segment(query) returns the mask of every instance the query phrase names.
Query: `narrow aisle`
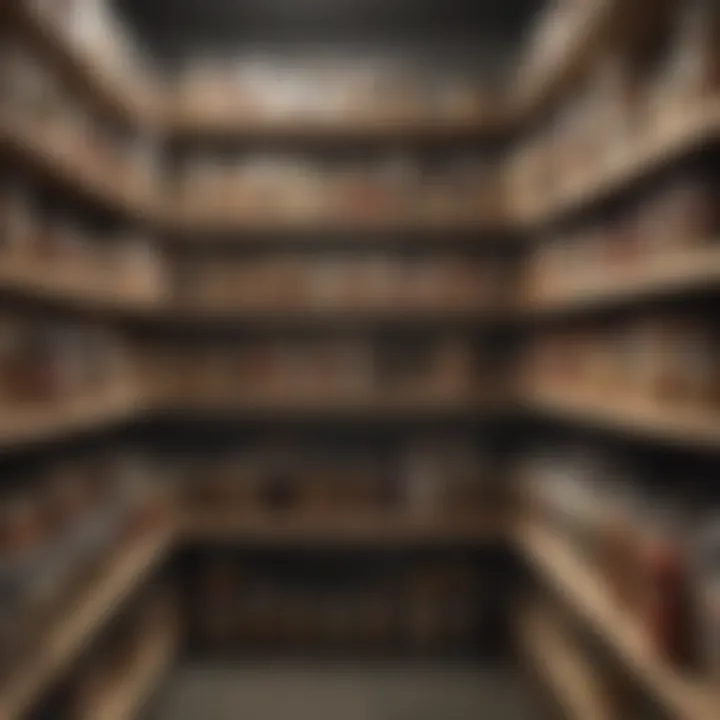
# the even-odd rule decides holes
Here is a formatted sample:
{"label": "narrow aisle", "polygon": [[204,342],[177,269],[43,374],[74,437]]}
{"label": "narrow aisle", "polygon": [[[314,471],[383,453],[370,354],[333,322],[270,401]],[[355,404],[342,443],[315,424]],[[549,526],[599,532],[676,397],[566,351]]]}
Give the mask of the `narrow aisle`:
{"label": "narrow aisle", "polygon": [[156,711],[149,720],[347,720],[542,720],[525,685],[508,670],[437,665],[395,665],[370,667],[321,665],[309,666],[285,662],[250,666],[192,665],[177,671],[160,697]]}

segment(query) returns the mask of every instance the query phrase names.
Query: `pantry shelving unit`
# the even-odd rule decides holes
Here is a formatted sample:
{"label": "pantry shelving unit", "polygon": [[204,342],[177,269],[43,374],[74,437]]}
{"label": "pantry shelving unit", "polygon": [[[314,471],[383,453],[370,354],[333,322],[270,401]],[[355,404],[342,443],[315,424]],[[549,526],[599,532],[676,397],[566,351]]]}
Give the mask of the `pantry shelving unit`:
{"label": "pantry shelving unit", "polygon": [[[50,624],[42,643],[0,684],[0,720],[18,720],[72,665],[137,587],[157,569],[175,546],[199,543],[299,546],[472,546],[512,542],[538,575],[611,648],[619,661],[674,719],[716,720],[720,699],[706,683],[691,680],[657,656],[630,618],[616,607],[602,579],[563,541],[535,523],[514,524],[508,512],[455,520],[343,515],[271,518],[182,511],[177,522],[123,548]],[[572,179],[566,191],[528,211],[509,208],[507,216],[431,221],[418,217],[301,221],[220,216],[213,212],[181,212],[161,194],[138,189],[101,170],[90,172],[47,137],[11,121],[0,124],[0,149],[25,170],[82,198],[156,230],[161,244],[194,243],[199,235],[241,234],[253,239],[298,233],[300,242],[318,235],[365,233],[426,236],[442,244],[452,235],[480,236],[530,233],[621,193],[656,170],[720,140],[720,105],[712,101],[677,118],[659,119],[653,131],[586,177]],[[196,117],[167,112],[147,102],[144,91],[115,81],[20,1],[7,3],[3,11],[59,71],[104,111],[129,124],[148,126],[165,138],[188,140],[209,136],[301,146],[387,142],[402,136],[404,142],[438,145],[511,132],[563,93],[606,42],[630,3],[592,1],[557,61],[521,82],[514,110],[462,123],[416,122],[276,125],[229,117]],[[45,267],[2,263],[0,289],[10,295],[75,311],[91,305],[93,313],[116,314],[136,320],[177,325],[234,321],[249,325],[327,321],[370,325],[412,323],[477,325],[529,317],[532,322],[568,314],[576,316],[610,307],[629,306],[649,298],[682,296],[717,289],[720,279],[718,248],[707,246],[682,257],[657,258],[621,280],[582,286],[545,297],[523,296],[514,312],[470,311],[439,308],[342,308],[322,313],[311,308],[199,310],[177,307],[166,298],[141,298],[126,289],[98,285],[92,275],[49,273]],[[487,409],[510,409],[505,399],[460,402],[413,396],[402,402],[342,402],[328,395],[320,402],[248,398],[222,407],[153,399],[153,395],[127,386],[71,404],[14,411],[0,421],[0,446],[11,447],[131,420],[159,410],[229,412],[248,416],[319,417],[353,416],[372,420],[395,415],[463,416],[475,419]],[[720,450],[720,415],[575,392],[539,389],[523,395],[514,410],[710,453]],[[521,649],[547,678],[568,719],[612,718],[571,652],[534,613],[522,613],[519,628]],[[101,716],[114,719],[135,717],[172,661],[178,645],[168,635],[147,649],[133,674],[124,679]]]}
{"label": "pantry shelving unit", "polygon": [[[514,523],[515,544],[541,591],[517,616],[518,642],[522,655],[553,695],[564,718],[634,717],[633,711],[614,704],[612,681],[598,682],[603,673],[595,649],[578,646],[571,651],[554,633],[553,624],[532,605],[548,603],[548,588],[553,608],[572,617],[572,623],[597,639],[624,677],[653,703],[655,717],[707,720],[720,714],[720,695],[711,677],[665,656],[635,612],[621,602],[597,548],[582,547],[556,514],[551,521],[539,501],[520,513]],[[512,198],[514,218],[529,236],[530,252],[564,228],[592,227],[605,208],[637,203],[637,193],[672,168],[716,150],[720,141],[720,108],[716,91],[654,113],[627,140],[617,141],[572,175],[567,167],[551,189],[544,188],[541,197]],[[534,275],[528,276],[521,304],[537,334],[565,323],[582,331],[605,319],[635,313],[649,306],[702,308],[720,289],[717,261],[717,242],[700,240],[678,244],[678,248],[658,247],[611,267],[588,255],[585,267],[566,268],[536,286]],[[570,378],[556,377],[557,382],[530,381],[520,392],[525,410],[548,426],[598,432],[604,437],[660,454],[670,448],[687,456],[715,457],[720,447],[720,416],[709,401],[706,406],[645,396],[634,387],[577,387]],[[620,54],[623,12],[643,12],[643,3],[588,4],[602,14],[604,29],[589,50],[597,55],[568,76],[564,84],[545,97],[545,111],[581,86],[590,67],[600,55]],[[634,22],[629,38],[648,30]],[[647,27],[654,25],[646,12]],[[637,525],[638,534],[648,529]],[[584,678],[582,669],[593,671]]]}

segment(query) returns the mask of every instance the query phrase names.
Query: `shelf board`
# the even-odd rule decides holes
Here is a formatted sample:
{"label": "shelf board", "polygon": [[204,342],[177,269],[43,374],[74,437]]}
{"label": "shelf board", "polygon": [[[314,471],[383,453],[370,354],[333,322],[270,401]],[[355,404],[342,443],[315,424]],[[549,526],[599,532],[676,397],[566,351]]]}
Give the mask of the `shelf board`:
{"label": "shelf board", "polygon": [[514,316],[500,308],[443,303],[406,304],[392,303],[344,304],[340,301],[332,304],[304,305],[267,307],[249,306],[224,307],[220,306],[191,308],[186,305],[175,306],[162,314],[162,319],[179,324],[223,325],[241,323],[245,325],[265,327],[272,325],[305,326],[318,326],[336,325],[355,328],[359,326],[377,327],[410,325],[415,326],[472,326],[499,323],[510,319]]}
{"label": "shelf board", "polygon": [[26,123],[5,116],[0,122],[0,150],[34,174],[40,175],[42,179],[112,212],[120,213],[140,222],[155,223],[158,219],[156,198],[150,197],[136,187],[131,188],[129,182],[122,182],[111,168],[102,173],[83,166],[72,153],[66,151],[46,132],[42,132]]}
{"label": "shelf board", "polygon": [[131,419],[143,409],[140,394],[137,390],[125,385],[120,385],[106,389],[105,393],[49,404],[13,405],[5,402],[4,411],[0,416],[0,447],[5,448],[50,440],[123,422]]}
{"label": "shelf board", "polygon": [[581,390],[563,389],[556,390],[533,390],[526,395],[524,403],[529,410],[588,425],[618,431],[642,438],[716,452],[720,450],[720,411],[703,410],[671,404],[667,405],[633,398],[602,395],[597,393],[591,394]]}
{"label": "shelf board", "polygon": [[399,513],[344,513],[330,512],[313,514],[294,512],[272,514],[225,511],[187,511],[181,525],[181,539],[187,542],[212,541],[242,542],[265,544],[319,544],[331,546],[400,545],[466,545],[482,544],[502,539],[506,524],[500,513],[480,515],[476,518],[461,517],[449,519],[415,516]]}
{"label": "shelf board", "polygon": [[566,717],[570,720],[613,720],[614,714],[604,698],[604,694],[596,679],[594,670],[576,648],[572,647],[568,639],[563,636],[551,618],[543,616],[547,614],[531,608],[522,608],[518,618],[518,633],[521,653],[535,671],[546,684]]}
{"label": "shelf board", "polygon": [[[423,217],[410,214],[396,214],[380,217],[341,215],[309,217],[303,216],[285,217],[281,214],[258,216],[250,216],[210,210],[193,210],[181,199],[169,203],[167,211],[162,213],[165,219],[162,224],[166,232],[178,236],[202,236],[191,241],[198,244],[206,244],[209,240],[203,235],[228,235],[232,234],[251,237],[290,234],[311,237],[326,234],[345,236],[356,234],[400,234],[433,236],[445,242],[448,235],[476,235],[505,234],[511,231],[513,225],[509,219],[478,216],[451,216],[439,218]],[[243,238],[235,238],[235,243],[242,244]],[[186,211],[177,211],[184,206]]]}
{"label": "shelf board", "polygon": [[[535,315],[570,314],[626,305],[650,299],[689,294],[700,291],[720,289],[720,241],[714,240],[683,250],[664,253],[660,252],[656,256],[642,260],[627,268],[611,283],[601,277],[591,282],[583,282],[583,287],[528,299],[525,303],[525,311]],[[574,282],[580,282],[582,278],[575,278]]]}
{"label": "shelf board", "polygon": [[669,666],[653,653],[650,645],[638,626],[638,622],[618,607],[600,577],[585,564],[575,551],[548,530],[529,524],[519,528],[517,539],[523,552],[544,578],[560,593],[563,598],[615,652],[622,662],[644,686],[647,692],[659,701],[675,717],[685,720],[717,720],[720,703],[720,693],[712,688],[709,680],[707,684],[685,677],[681,672]]}
{"label": "shelf board", "polygon": [[591,175],[568,182],[568,190],[560,193],[537,210],[519,219],[526,229],[532,229],[549,224],[561,218],[602,202],[614,194],[652,174],[666,165],[678,160],[710,143],[720,141],[720,100],[712,99],[699,103],[697,107],[685,106],[659,121],[654,128],[629,146],[624,146],[603,161],[592,163]]}
{"label": "shelf board", "polygon": [[46,61],[74,90],[90,100],[99,109],[113,118],[133,127],[156,122],[157,110],[152,107],[151,95],[140,90],[139,86],[134,88],[132,78],[124,79],[107,67],[103,67],[100,59],[91,57],[33,7],[31,3],[24,0],[8,0],[3,10],[7,18],[27,41],[44,57]]}
{"label": "shelf board", "polygon": [[237,112],[196,112],[182,108],[165,114],[164,129],[172,139],[210,139],[283,144],[317,144],[356,143],[361,144],[398,143],[447,144],[495,137],[512,129],[512,117],[510,113],[495,109],[472,117],[458,118],[443,117],[367,118],[350,117],[344,118],[298,118],[293,116],[285,118],[260,117],[248,118],[247,113]]}
{"label": "shelf board", "polygon": [[0,252],[0,292],[47,306],[81,310],[93,313],[116,313],[120,314],[149,315],[163,311],[165,307],[160,291],[156,295],[140,292],[113,282],[108,273],[101,274],[94,271],[90,263],[84,266],[79,262],[75,264],[67,263],[65,267],[62,259],[53,258],[42,261],[16,258]]}
{"label": "shelf board", "polygon": [[63,673],[102,629],[124,601],[159,564],[170,544],[169,531],[162,530],[136,541],[120,552],[84,590],[58,619],[43,634],[42,645],[26,660],[19,663],[0,687],[0,719],[5,720],[18,720],[26,714],[30,707]]}
{"label": "shelf board", "polygon": [[392,420],[409,416],[415,418],[454,417],[482,417],[484,413],[496,411],[501,407],[497,398],[474,398],[470,395],[454,394],[450,396],[431,395],[418,392],[392,397],[378,392],[370,396],[354,394],[346,396],[333,395],[319,385],[317,391],[299,396],[277,393],[240,394],[234,397],[211,397],[207,395],[183,398],[175,396],[164,399],[156,409],[174,415],[194,414],[244,416],[261,418],[272,417],[310,419],[331,419]]}

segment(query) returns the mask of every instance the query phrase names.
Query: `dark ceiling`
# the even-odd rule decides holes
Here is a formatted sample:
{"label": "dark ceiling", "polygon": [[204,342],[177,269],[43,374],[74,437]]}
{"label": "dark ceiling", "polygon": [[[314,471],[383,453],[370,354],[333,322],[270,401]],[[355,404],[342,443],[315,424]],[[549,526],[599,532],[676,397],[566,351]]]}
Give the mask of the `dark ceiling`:
{"label": "dark ceiling", "polygon": [[265,46],[291,45],[304,46],[322,44],[353,47],[381,46],[386,48],[443,46],[472,47],[507,45],[518,41],[544,0],[115,0],[123,15],[128,18],[150,50],[161,58],[176,59],[196,54],[219,54],[236,50],[240,45]]}

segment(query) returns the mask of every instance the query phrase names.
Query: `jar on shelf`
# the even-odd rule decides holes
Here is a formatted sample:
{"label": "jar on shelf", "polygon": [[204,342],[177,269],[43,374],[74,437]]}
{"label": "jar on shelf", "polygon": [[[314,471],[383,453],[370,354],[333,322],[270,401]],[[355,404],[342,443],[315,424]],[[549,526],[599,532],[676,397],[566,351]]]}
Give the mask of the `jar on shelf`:
{"label": "jar on shelf", "polygon": [[685,534],[676,508],[657,506],[654,512],[645,515],[643,526],[643,535],[640,547],[640,562],[641,600],[639,617],[644,620],[646,633],[654,650],[662,659],[675,665],[688,665],[692,656],[693,632],[691,614],[690,562]]}
{"label": "jar on shelf", "polygon": [[611,596],[624,611],[637,612],[641,591],[640,574],[642,570],[641,531],[638,507],[639,502],[626,483],[617,483],[606,493],[605,510],[599,537],[598,552],[601,571],[607,583]]}
{"label": "jar on shelf", "polygon": [[703,670],[712,681],[720,682],[720,521],[717,516],[712,514],[703,523],[699,530],[694,533],[691,541],[693,586],[697,616],[696,621],[696,642],[699,652],[699,657]]}
{"label": "jar on shelf", "polygon": [[[12,631],[12,624],[18,621],[20,612],[25,604],[34,602],[37,598],[33,596],[38,586],[38,561],[44,548],[51,539],[50,532],[36,497],[27,494],[2,498],[0,508],[0,631],[8,639],[19,640]],[[10,644],[15,647],[15,641]]]}

